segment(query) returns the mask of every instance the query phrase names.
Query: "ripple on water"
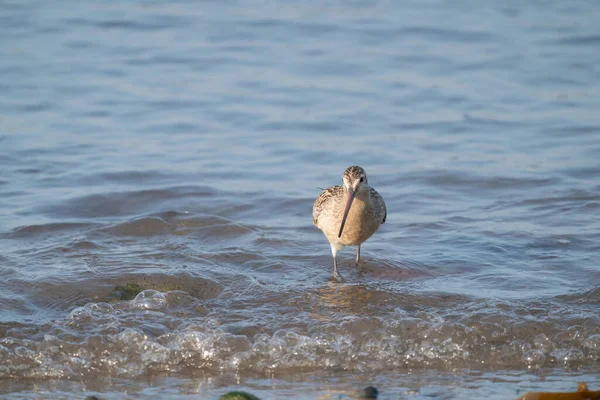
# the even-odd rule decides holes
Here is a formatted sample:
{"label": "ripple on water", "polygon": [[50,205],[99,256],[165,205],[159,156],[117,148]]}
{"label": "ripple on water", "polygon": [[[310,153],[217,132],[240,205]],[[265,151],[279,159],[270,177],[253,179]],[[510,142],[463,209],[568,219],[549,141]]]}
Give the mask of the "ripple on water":
{"label": "ripple on water", "polygon": [[194,186],[176,186],[162,189],[151,189],[135,191],[101,193],[72,198],[53,205],[45,206],[39,211],[44,214],[52,215],[53,217],[74,218],[92,218],[134,215],[140,215],[141,213],[162,212],[163,205],[168,201],[171,207],[186,203],[190,197],[199,200],[216,196],[216,190],[210,187]]}
{"label": "ripple on water", "polygon": [[171,212],[161,212],[159,215],[142,217],[101,228],[100,231],[107,232],[117,236],[150,236],[170,234],[181,236],[192,236],[195,240],[202,238],[208,241],[219,241],[225,238],[241,236],[250,233],[255,232],[256,228],[248,225],[244,225],[216,215],[196,215],[188,213]]}
{"label": "ripple on water", "polygon": [[50,224],[21,226],[14,229],[9,235],[14,238],[25,237],[29,237],[35,235],[41,235],[51,233],[56,234],[54,233],[65,231],[80,231],[90,229],[97,224],[85,223],[48,223]]}
{"label": "ripple on water", "polygon": [[160,217],[143,217],[137,219],[120,223],[106,228],[102,228],[103,231],[107,231],[118,236],[151,236],[167,234],[171,232],[173,228],[172,226]]}

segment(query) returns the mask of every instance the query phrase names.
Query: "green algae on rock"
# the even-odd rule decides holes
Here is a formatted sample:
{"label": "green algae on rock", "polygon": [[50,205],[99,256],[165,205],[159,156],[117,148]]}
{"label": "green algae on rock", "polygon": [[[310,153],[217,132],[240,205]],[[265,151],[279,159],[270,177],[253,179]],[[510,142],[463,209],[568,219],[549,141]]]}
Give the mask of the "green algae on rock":
{"label": "green algae on rock", "polygon": [[219,400],[260,400],[259,398],[249,393],[241,391],[232,391],[234,392],[229,392],[221,396]]}

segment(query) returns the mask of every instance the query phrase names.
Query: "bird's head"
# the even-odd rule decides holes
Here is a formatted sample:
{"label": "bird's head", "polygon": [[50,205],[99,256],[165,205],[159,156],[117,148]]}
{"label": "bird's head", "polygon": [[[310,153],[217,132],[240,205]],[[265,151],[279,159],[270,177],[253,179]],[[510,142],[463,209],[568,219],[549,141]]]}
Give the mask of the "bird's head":
{"label": "bird's head", "polygon": [[368,190],[368,182],[366,173],[362,167],[356,166],[352,166],[347,168],[344,172],[343,177],[343,185],[346,192],[353,192],[357,193],[364,190]]}

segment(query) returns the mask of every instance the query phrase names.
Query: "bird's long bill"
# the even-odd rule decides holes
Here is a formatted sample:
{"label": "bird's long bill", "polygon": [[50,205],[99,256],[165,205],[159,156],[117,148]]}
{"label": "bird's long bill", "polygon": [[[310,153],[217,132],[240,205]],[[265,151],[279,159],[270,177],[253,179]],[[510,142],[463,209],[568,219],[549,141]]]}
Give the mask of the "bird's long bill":
{"label": "bird's long bill", "polygon": [[348,193],[346,205],[342,221],[339,232],[338,237],[341,237],[345,224],[351,206],[356,194],[357,193],[349,189]]}

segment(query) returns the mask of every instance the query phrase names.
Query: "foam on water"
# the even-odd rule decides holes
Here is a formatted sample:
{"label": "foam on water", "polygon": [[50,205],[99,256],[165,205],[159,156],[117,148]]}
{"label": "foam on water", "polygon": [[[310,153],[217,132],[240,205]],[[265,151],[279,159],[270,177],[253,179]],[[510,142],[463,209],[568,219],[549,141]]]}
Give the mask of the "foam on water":
{"label": "foam on water", "polygon": [[135,307],[142,309],[159,310],[167,306],[167,302],[166,297],[161,292],[154,290],[145,290],[140,292],[133,301]]}
{"label": "foam on water", "polygon": [[595,315],[581,315],[569,321],[570,326],[561,323],[558,318],[549,316],[538,322],[531,321],[527,316],[491,312],[457,318],[443,317],[436,313],[421,312],[411,313],[398,309],[388,315],[367,317],[353,316],[344,317],[334,322],[313,322],[308,325],[273,330],[265,329],[249,335],[232,333],[227,321],[211,316],[203,316],[195,312],[200,302],[181,291],[161,293],[155,290],[144,290],[134,300],[112,303],[91,303],[73,309],[66,318],[38,328],[34,335],[19,333],[27,330],[20,327],[7,330],[0,342],[0,377],[62,378],[87,375],[133,377],[162,372],[187,372],[200,370],[254,372],[275,371],[279,372],[310,371],[325,369],[333,371],[370,372],[432,368],[447,370],[470,368],[507,368],[521,365],[526,368],[556,366],[569,369],[597,366],[600,361],[600,325]]}

